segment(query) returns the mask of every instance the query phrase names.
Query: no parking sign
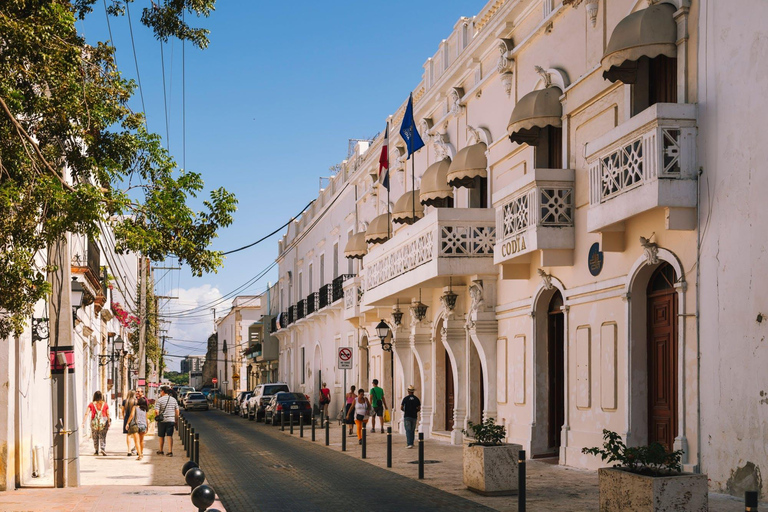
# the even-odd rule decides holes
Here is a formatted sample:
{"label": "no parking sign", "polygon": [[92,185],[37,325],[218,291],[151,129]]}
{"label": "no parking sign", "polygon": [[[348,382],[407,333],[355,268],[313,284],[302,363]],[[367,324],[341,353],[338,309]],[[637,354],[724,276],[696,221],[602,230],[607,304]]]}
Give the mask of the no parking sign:
{"label": "no parking sign", "polygon": [[338,351],[338,363],[337,368],[345,370],[352,369],[353,365],[352,356],[352,349],[349,347],[340,347]]}

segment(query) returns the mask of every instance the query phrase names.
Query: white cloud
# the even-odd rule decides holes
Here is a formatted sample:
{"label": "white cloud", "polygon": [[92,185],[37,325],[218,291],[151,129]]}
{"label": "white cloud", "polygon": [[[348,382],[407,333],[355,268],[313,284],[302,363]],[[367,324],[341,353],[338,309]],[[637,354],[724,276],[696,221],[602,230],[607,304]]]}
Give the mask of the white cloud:
{"label": "white cloud", "polygon": [[[170,322],[165,324],[161,327],[167,329],[166,351],[169,355],[205,355],[207,348],[207,339],[214,330],[214,309],[218,318],[228,312],[232,304],[232,299],[223,299],[221,291],[217,288],[208,284],[197,287],[173,289],[170,295],[179,299],[161,301],[161,315]],[[167,357],[168,370],[179,371],[181,357]]]}

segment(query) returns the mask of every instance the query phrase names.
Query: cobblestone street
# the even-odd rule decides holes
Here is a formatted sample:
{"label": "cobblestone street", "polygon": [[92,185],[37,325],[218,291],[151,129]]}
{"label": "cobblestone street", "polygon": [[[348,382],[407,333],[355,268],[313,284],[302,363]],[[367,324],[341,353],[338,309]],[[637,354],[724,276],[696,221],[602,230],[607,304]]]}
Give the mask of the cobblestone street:
{"label": "cobblestone street", "polygon": [[[305,510],[315,511],[357,508],[374,511],[439,510],[480,510],[517,511],[517,497],[484,497],[468,491],[462,483],[462,448],[435,440],[426,441],[425,459],[438,462],[425,465],[425,480],[417,481],[417,450],[405,450],[404,436],[393,435],[393,469],[386,469],[386,435],[368,433],[367,459],[361,460],[361,449],[355,436],[347,437],[347,452],[341,453],[341,429],[336,421],[331,422],[330,447],[325,447],[325,431],[317,428],[315,442],[311,443],[311,428],[305,427],[304,438],[300,438],[298,425],[291,436],[288,425],[285,430],[213,410],[207,413],[186,413],[201,440],[200,461],[211,485],[228,511]],[[573,512],[598,510],[598,485],[596,472],[564,467],[541,461],[528,461],[527,510]],[[744,502],[725,495],[710,493],[709,508],[716,512],[741,512]]]}

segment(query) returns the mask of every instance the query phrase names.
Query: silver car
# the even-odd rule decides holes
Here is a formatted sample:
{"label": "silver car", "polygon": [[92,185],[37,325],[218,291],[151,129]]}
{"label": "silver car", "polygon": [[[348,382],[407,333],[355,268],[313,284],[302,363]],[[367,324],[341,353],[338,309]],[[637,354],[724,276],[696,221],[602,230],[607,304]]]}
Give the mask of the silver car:
{"label": "silver car", "polygon": [[209,410],[209,405],[207,400],[205,396],[200,392],[191,392],[186,395],[185,408],[187,411],[196,410]]}

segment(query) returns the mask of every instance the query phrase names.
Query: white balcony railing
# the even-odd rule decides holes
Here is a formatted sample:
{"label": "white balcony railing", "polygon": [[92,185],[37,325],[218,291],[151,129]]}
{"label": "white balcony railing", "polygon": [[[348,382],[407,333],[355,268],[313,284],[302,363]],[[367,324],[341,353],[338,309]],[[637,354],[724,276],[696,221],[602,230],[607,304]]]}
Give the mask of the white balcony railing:
{"label": "white balcony railing", "polygon": [[[693,104],[661,104],[654,105],[587,145],[587,160],[589,168],[589,183],[590,215],[588,230],[593,231],[655,207],[689,208],[695,205],[695,189],[690,188],[695,176],[696,111]],[[609,209],[595,207],[611,205],[616,202],[626,203],[631,201],[632,205],[623,205]],[[636,190],[646,189],[634,196],[623,200],[619,198]]]}
{"label": "white balcony railing", "polygon": [[402,229],[391,239],[383,244],[371,248],[364,259],[364,303],[369,304],[373,301],[438,276],[459,275],[494,272],[492,259],[496,237],[496,229],[493,210],[487,209],[472,209],[436,208],[416,223]]}

